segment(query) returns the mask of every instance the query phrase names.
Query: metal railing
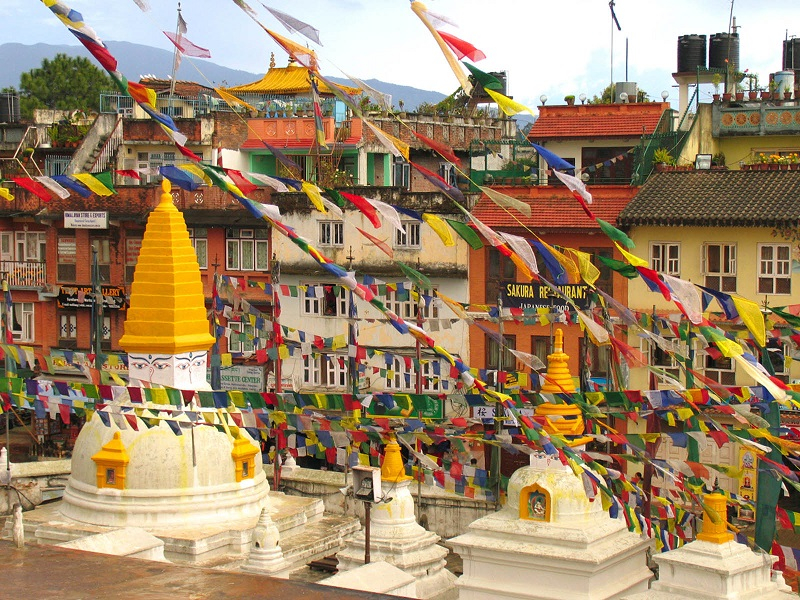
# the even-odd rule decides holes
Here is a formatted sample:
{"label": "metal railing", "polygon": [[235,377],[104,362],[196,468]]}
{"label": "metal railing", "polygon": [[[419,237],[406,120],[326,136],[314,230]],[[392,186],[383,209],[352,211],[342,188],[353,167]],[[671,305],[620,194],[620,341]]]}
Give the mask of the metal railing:
{"label": "metal railing", "polygon": [[7,281],[11,287],[23,287],[27,288],[34,287],[40,287],[46,284],[46,264],[41,262],[0,261],[0,272]]}
{"label": "metal railing", "polygon": [[109,166],[123,140],[122,116],[118,114],[114,128],[109,136],[104,142],[102,148],[96,157],[91,167],[88,171],[92,173],[104,172]]}

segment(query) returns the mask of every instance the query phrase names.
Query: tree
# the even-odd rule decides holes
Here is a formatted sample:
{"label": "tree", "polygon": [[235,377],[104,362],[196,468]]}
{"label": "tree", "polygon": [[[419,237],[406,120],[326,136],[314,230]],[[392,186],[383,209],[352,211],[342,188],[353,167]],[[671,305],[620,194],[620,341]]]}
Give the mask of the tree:
{"label": "tree", "polygon": [[44,58],[40,67],[20,75],[20,113],[26,118],[32,118],[34,109],[79,110],[86,112],[99,112],[101,91],[112,89],[114,83],[103,71],[93,65],[88,59],[81,57],[71,57],[60,52],[52,60]]}
{"label": "tree", "polygon": [[[596,94],[589,102],[591,104],[609,104],[614,102],[612,93],[613,85],[610,84],[604,88],[599,98]],[[637,102],[650,102],[649,95],[646,91],[639,89],[637,95]]]}

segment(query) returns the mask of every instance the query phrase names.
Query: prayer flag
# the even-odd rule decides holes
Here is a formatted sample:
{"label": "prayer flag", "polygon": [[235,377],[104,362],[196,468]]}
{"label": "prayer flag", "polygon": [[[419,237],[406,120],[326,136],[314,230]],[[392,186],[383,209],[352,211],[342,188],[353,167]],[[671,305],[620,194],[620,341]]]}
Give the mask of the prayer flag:
{"label": "prayer flag", "polygon": [[445,218],[445,220],[450,226],[461,238],[465,240],[472,249],[479,250],[485,246],[478,235],[470,226],[465,223]]}
{"label": "prayer flag", "polygon": [[362,235],[368,239],[377,247],[385,253],[391,258],[393,258],[393,250],[385,242],[357,227],[356,228]]}
{"label": "prayer flag", "polygon": [[209,50],[196,45],[189,40],[184,36],[179,34],[177,35],[171,32],[163,31],[165,35],[175,46],[181,53],[189,57],[202,58],[211,58],[211,54]]}
{"label": "prayer flag", "polygon": [[[485,54],[470,43],[457,37],[442,31],[436,30],[439,35],[456,55],[459,59],[468,58],[473,62],[477,62],[486,58]],[[472,71],[469,64],[464,64]],[[502,89],[500,88],[492,88],[495,89]]]}
{"label": "prayer flag", "polygon": [[319,36],[319,30],[304,22],[276,9],[270,7],[262,3],[262,5],[268,11],[291,32],[297,32],[319,45],[322,45]]}
{"label": "prayer flag", "polygon": [[348,200],[353,204],[366,216],[376,229],[380,228],[381,224],[380,220],[377,215],[377,210],[367,198],[346,192],[340,191],[341,196]]}
{"label": "prayer flag", "polygon": [[455,242],[450,231],[447,226],[447,225],[443,219],[435,215],[427,213],[423,213],[422,218],[434,231],[440,238],[445,246],[454,246]]}
{"label": "prayer flag", "polygon": [[52,196],[45,186],[38,182],[28,177],[12,177],[11,180],[21,187],[29,191],[45,202],[48,202],[52,200]]}
{"label": "prayer flag", "polygon": [[505,96],[491,89],[485,89],[486,93],[491,97],[498,106],[508,117],[523,112],[527,112],[534,116],[536,115],[533,110],[528,107]]}
{"label": "prayer flag", "polygon": [[467,68],[475,79],[485,89],[490,89],[500,92],[503,88],[503,84],[498,78],[493,75],[484,72],[468,63],[464,63]]}
{"label": "prayer flag", "polygon": [[527,203],[507,195],[485,186],[478,186],[483,193],[499,206],[506,208],[513,208],[529,217],[531,216],[531,206]]}
{"label": "prayer flag", "polygon": [[455,55],[448,45],[434,27],[428,18],[431,14],[423,3],[418,0],[411,1],[411,9],[418,17],[429,31],[434,38],[465,94],[469,95],[472,90],[472,86],[462,69]]}

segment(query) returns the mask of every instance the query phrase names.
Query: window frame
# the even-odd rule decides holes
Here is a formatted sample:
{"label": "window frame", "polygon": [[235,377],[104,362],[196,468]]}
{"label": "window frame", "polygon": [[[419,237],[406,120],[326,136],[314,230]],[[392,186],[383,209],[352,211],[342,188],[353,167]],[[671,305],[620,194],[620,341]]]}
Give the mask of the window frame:
{"label": "window frame", "polygon": [[[259,228],[225,228],[225,258],[226,270],[244,272],[270,272],[270,260],[269,253],[270,247],[268,230]],[[263,256],[258,255],[260,251],[264,253]]]}
{"label": "window frame", "polygon": [[319,353],[311,353],[303,357],[303,383],[310,386],[323,386],[330,389],[347,389],[349,385],[349,362],[345,356],[337,354]]}
{"label": "window frame", "polygon": [[[58,313],[59,328],[58,333],[58,341],[59,347],[71,349],[77,348],[78,336],[78,318],[77,311],[60,310]],[[67,330],[65,334],[65,329]]]}
{"label": "window frame", "polygon": [[188,228],[189,237],[196,254],[198,265],[201,270],[208,270],[208,249],[207,228]]}
{"label": "window frame", "polygon": [[[791,246],[788,244],[779,244],[761,243],[757,245],[758,250],[757,291],[758,294],[780,295],[791,295],[791,290],[792,269]],[[779,281],[786,281],[789,289],[785,291],[776,291]],[[773,257],[769,259],[763,259],[763,251],[768,248],[773,249]],[[762,288],[762,282],[772,281],[771,291],[767,291]],[[782,262],[786,270],[785,276],[779,276],[778,271],[781,267]],[[776,255],[781,250],[786,250],[786,258],[783,259]],[[764,267],[768,264],[773,273],[764,273]]]}
{"label": "window frame", "polygon": [[[650,266],[654,271],[676,277],[680,277],[680,268],[681,250],[679,242],[662,242],[654,241],[650,243]],[[670,255],[670,249],[675,249],[677,256],[673,258]],[[656,258],[654,250],[659,249],[660,256]],[[666,259],[664,253],[666,249]]]}
{"label": "window frame", "polygon": [[[10,320],[13,340],[16,342],[33,342],[35,339],[35,302],[14,302],[12,306],[12,317]],[[16,310],[20,308],[20,313],[17,317]],[[19,330],[14,324],[20,324]]]}
{"label": "window frame", "polygon": [[[77,281],[77,240],[73,230],[71,233],[66,230],[60,230],[57,234],[57,266],[56,273],[57,281],[61,282],[74,283]],[[72,253],[66,252],[70,244],[74,252]]]}
{"label": "window frame", "polygon": [[400,222],[404,232],[395,229],[394,247],[402,249],[421,249],[421,222],[414,220],[404,220]]}
{"label": "window frame", "polygon": [[[702,269],[705,287],[723,292],[731,293],[735,293],[737,289],[738,248],[736,243],[724,242],[708,242],[703,244]],[[719,263],[719,271],[712,271],[709,265],[713,262],[709,256],[709,251],[713,248],[718,248],[719,254],[717,259]]]}
{"label": "window frame", "polygon": [[[317,283],[313,284],[305,284],[307,291],[300,297],[301,307],[301,314],[305,316],[336,317],[345,317],[349,315],[349,296],[347,288],[341,285],[333,283]],[[308,290],[314,287],[314,296],[308,296]],[[319,291],[317,288],[322,288],[322,296],[317,295]]]}
{"label": "window frame", "polygon": [[486,370],[491,370],[507,372],[512,372],[516,371],[516,356],[510,351],[517,349],[516,340],[516,335],[512,334],[503,334],[504,343],[502,344],[503,354],[503,368],[499,367],[500,359],[500,349],[501,345],[492,337],[485,333],[486,342],[485,347]]}
{"label": "window frame", "polygon": [[[228,353],[240,355],[246,358],[252,356],[255,352],[255,339],[246,338],[245,340],[233,339],[232,337],[228,339]],[[256,327],[248,322],[240,321],[228,321],[227,325],[230,330],[257,338]]]}
{"label": "window frame", "polygon": [[319,243],[321,246],[332,247],[344,247],[344,225],[343,221],[329,220],[319,221]]}

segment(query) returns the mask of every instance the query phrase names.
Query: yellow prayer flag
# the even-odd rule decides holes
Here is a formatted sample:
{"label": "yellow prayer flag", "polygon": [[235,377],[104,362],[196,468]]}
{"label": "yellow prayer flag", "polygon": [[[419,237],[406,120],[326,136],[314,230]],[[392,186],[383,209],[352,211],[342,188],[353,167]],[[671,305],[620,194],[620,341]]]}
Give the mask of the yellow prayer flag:
{"label": "yellow prayer flag", "polygon": [[594,284],[600,276],[600,271],[591,261],[591,254],[571,248],[565,248],[565,252],[574,255],[577,260],[579,271],[583,281],[592,286],[594,286]]}
{"label": "yellow prayer flag", "polygon": [[427,213],[423,213],[422,216],[423,221],[429,225],[440,238],[445,246],[450,247],[456,245],[450,229],[444,220],[437,216]]}
{"label": "yellow prayer flag", "polygon": [[227,392],[234,406],[245,409],[246,405],[243,392],[238,390],[234,390]]}
{"label": "yellow prayer flag", "polygon": [[434,26],[428,19],[428,10],[426,6],[418,0],[411,1],[411,9],[418,17],[429,31],[434,38],[465,94],[470,95],[473,87],[456,56],[448,45],[443,39]]}
{"label": "yellow prayer flag", "polygon": [[0,198],[3,198],[9,202],[14,200],[14,196],[10,191],[9,189],[2,187],[0,187]]}
{"label": "yellow prayer flag", "polygon": [[568,278],[568,282],[571,284],[579,283],[581,279],[578,267],[573,260],[545,242],[539,238],[539,241],[565,269]]}
{"label": "yellow prayer flag", "polygon": [[228,105],[232,107],[236,105],[240,105],[253,112],[257,112],[256,108],[246,102],[227,92],[220,88],[215,87],[214,90]]}
{"label": "yellow prayer flag", "polygon": [[169,404],[169,399],[166,390],[162,388],[151,388],[151,401],[156,404]]}
{"label": "yellow prayer flag", "polygon": [[343,334],[339,334],[341,335],[334,336],[332,340],[331,349],[335,351],[346,346],[347,345],[346,336]]}
{"label": "yellow prayer flag", "polygon": [[100,196],[108,196],[113,195],[113,192],[91,174],[87,173],[75,173],[70,176],[82,183],[94,193]]}
{"label": "yellow prayer flag", "polygon": [[636,267],[648,267],[649,263],[645,260],[624,250],[617,242],[613,242],[617,248],[621,253],[626,260],[632,265]]}
{"label": "yellow prayer flag", "polygon": [[315,185],[306,181],[302,181],[302,190],[308,197],[319,212],[326,213],[327,209],[324,204],[321,194],[321,190]]}
{"label": "yellow prayer flag", "polygon": [[738,296],[732,295],[731,298],[743,322],[752,335],[755,341],[759,347],[764,347],[766,343],[766,333],[764,317],[759,306],[756,302]]}
{"label": "yellow prayer flag", "polygon": [[491,97],[502,111],[508,116],[512,116],[521,112],[527,112],[534,116],[536,116],[533,110],[522,104],[511,99],[506,96],[488,88],[484,88],[485,92]]}
{"label": "yellow prayer flag", "polygon": [[209,186],[213,185],[213,183],[209,176],[202,169],[192,162],[188,162],[177,165],[180,169],[184,170],[196,176],[205,182]]}
{"label": "yellow prayer flag", "polygon": [[221,362],[221,366],[224,367],[228,367],[232,366],[232,356],[230,353],[220,354]]}
{"label": "yellow prayer flag", "polygon": [[278,351],[280,359],[284,360],[289,358],[290,356],[289,350],[287,346],[285,344],[279,346]]}

